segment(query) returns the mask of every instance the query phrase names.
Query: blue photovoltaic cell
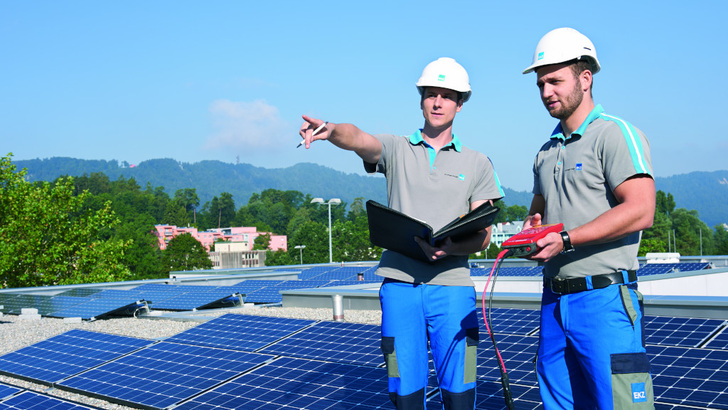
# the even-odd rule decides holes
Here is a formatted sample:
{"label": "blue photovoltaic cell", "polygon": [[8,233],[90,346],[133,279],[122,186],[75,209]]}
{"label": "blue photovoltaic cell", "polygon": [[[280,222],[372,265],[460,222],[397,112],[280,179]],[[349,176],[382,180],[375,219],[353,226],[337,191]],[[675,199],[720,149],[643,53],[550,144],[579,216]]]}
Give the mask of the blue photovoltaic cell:
{"label": "blue photovoltaic cell", "polygon": [[234,314],[226,314],[171,337],[166,341],[171,342],[231,349],[245,351],[254,351],[290,334],[313,324],[316,321],[306,320]]}
{"label": "blue photovoltaic cell", "polygon": [[54,397],[41,394],[29,391],[24,391],[16,396],[0,401],[0,410],[81,410],[86,409],[93,410],[94,408],[71,402]]}
{"label": "blue photovoltaic cell", "polygon": [[58,381],[64,378],[91,368],[152,343],[151,341],[128,337],[99,333],[76,329],[16,351],[0,356],[0,372],[48,384]]}
{"label": "blue photovoltaic cell", "polygon": [[388,395],[386,369],[315,361],[292,358],[280,358],[248,373],[176,407],[176,409],[209,409],[213,408],[226,409],[339,409],[391,409],[392,405]]}
{"label": "blue photovoltaic cell", "polygon": [[2,399],[6,397],[17,393],[21,391],[23,389],[12,386],[11,386],[1,383],[0,384],[0,399]]}
{"label": "blue photovoltaic cell", "polygon": [[380,326],[354,323],[320,322],[261,350],[262,353],[269,353],[304,358],[373,366],[384,365],[381,349],[381,333]]}
{"label": "blue photovoltaic cell", "polygon": [[[509,375],[510,382],[530,386],[536,386],[537,382],[535,371],[534,359],[537,353],[538,345],[538,337],[513,335],[495,335],[498,348],[504,361],[505,367]],[[495,351],[491,340],[483,326],[481,329],[477,365],[479,379],[485,381],[501,381],[501,375]]]}
{"label": "blue photovoltaic cell", "polygon": [[[496,335],[501,334],[526,335],[537,334],[540,324],[540,310],[513,309],[509,308],[493,308],[490,312],[491,324]],[[483,312],[480,304],[477,310],[478,320],[481,328],[485,329],[483,317]],[[486,305],[485,314],[488,315],[488,303],[486,299]]]}
{"label": "blue photovoltaic cell", "polygon": [[[480,381],[476,386],[476,401],[475,410],[484,410],[501,409],[505,408],[505,402],[502,385],[498,382],[486,382]],[[542,409],[541,400],[538,388],[526,386],[511,384],[510,388],[514,403],[514,408],[519,410]],[[442,406],[439,394],[435,394],[428,402],[428,409],[431,408],[441,410]]]}
{"label": "blue photovoltaic cell", "polygon": [[659,317],[645,316],[645,328],[646,344],[668,345],[690,347],[699,347],[709,336],[713,334],[725,324],[724,320],[710,319],[666,317]]}
{"label": "blue photovoltaic cell", "polygon": [[728,326],[724,325],[720,332],[712,339],[704,347],[712,349],[721,349],[725,350],[728,349]]}
{"label": "blue photovoltaic cell", "polygon": [[165,342],[161,342],[120,358],[114,361],[62,381],[59,386],[75,391],[88,393],[128,403],[155,408],[165,408],[193,396],[256,366],[270,359],[271,356],[227,350]]}
{"label": "blue photovoltaic cell", "polygon": [[647,345],[647,352],[651,360],[653,381],[656,401],[664,403],[715,409],[728,409],[728,351],[720,350]]}

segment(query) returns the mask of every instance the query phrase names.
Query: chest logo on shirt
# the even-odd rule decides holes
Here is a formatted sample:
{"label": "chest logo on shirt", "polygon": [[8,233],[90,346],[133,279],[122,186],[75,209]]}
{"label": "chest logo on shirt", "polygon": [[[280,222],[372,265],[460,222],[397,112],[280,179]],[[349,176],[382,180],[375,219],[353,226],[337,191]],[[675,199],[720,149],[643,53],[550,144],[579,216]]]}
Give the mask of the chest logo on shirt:
{"label": "chest logo on shirt", "polygon": [[445,173],[444,175],[451,177],[457,178],[462,181],[466,180],[465,179],[465,175],[464,174],[460,174],[456,175],[455,174]]}
{"label": "chest logo on shirt", "polygon": [[579,171],[582,170],[583,166],[582,163],[577,163],[575,166],[575,170]]}

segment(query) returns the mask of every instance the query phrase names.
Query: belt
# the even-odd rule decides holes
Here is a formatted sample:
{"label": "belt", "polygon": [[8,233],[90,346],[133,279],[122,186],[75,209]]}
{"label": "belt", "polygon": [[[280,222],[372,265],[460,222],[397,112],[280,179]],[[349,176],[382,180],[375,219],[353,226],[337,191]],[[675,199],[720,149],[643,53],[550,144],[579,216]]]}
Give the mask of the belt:
{"label": "belt", "polygon": [[[629,283],[637,281],[637,275],[635,270],[625,270],[607,274],[590,276],[587,278],[575,278],[565,279],[557,277],[551,278],[544,278],[544,287],[550,289],[557,294],[570,294],[592,289],[601,289],[614,284],[620,284]],[[588,278],[591,280],[591,287],[588,283]]]}

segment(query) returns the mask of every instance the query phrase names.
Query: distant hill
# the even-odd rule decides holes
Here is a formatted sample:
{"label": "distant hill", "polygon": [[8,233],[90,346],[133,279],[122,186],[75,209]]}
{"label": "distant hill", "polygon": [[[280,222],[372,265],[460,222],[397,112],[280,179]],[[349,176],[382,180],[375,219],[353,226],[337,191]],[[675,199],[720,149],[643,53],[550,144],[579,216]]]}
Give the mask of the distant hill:
{"label": "distant hill", "polygon": [[[231,193],[237,206],[245,205],[252,194],[266,189],[295,190],[325,199],[337,197],[348,203],[358,197],[386,202],[386,183],[381,175],[370,176],[340,172],[324,166],[308,163],[300,163],[287,168],[271,169],[257,167],[247,164],[231,164],[218,161],[204,161],[192,164],[179,162],[172,159],[157,159],[145,161],[135,166],[113,160],[85,160],[61,157],[45,159],[21,160],[13,161],[19,169],[27,168],[29,181],[52,181],[61,175],[79,176],[99,172],[106,174],[112,181],[122,176],[128,179],[133,177],[143,189],[148,183],[155,187],[163,187],[171,197],[178,189],[195,188],[202,205],[223,192]],[[720,223],[728,223],[728,170],[711,172],[700,172],[656,178],[657,189],[673,195],[678,208],[698,210],[701,219],[711,228]],[[526,191],[517,191],[504,187],[506,204],[529,206],[532,195]]]}

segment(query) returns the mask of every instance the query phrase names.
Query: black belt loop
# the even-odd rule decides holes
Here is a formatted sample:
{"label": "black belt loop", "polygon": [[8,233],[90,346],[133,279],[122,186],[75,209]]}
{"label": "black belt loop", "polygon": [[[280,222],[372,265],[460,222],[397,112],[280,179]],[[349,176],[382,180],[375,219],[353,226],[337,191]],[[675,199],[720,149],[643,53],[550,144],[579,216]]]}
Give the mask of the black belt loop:
{"label": "black belt loop", "polygon": [[[569,294],[589,290],[586,278],[575,278],[565,279],[558,277],[552,278],[544,278],[544,287],[549,289],[556,294]],[[592,288],[597,289],[605,288],[613,284],[622,284],[636,282],[638,277],[635,270],[622,270],[614,273],[599,275],[595,275],[591,276]]]}

